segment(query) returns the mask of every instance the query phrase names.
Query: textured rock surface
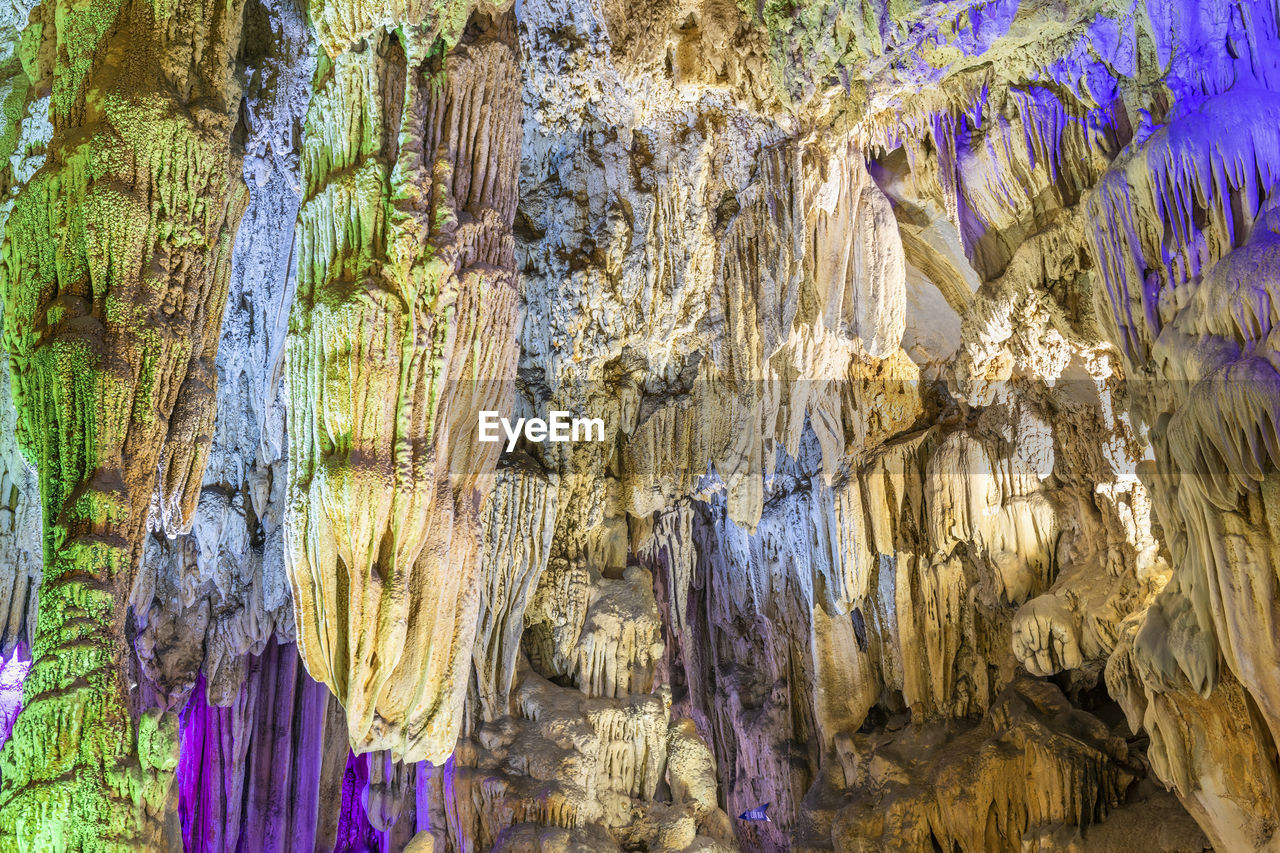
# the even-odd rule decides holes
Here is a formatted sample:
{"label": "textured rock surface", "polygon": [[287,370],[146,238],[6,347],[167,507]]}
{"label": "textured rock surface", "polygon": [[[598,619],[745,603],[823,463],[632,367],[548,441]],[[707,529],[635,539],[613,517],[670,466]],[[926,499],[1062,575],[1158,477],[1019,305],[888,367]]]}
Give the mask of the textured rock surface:
{"label": "textured rock surface", "polygon": [[244,178],[251,194],[233,252],[229,292],[217,358],[217,412],[208,462],[190,533],[174,538],[152,535],[132,597],[141,670],[162,706],[179,711],[202,670],[207,698],[219,705],[230,705],[239,693],[245,654],[260,654],[273,632],[283,641],[293,640],[293,612],[284,557],[283,517],[286,474],[283,389],[284,343],[292,295],[291,246],[301,192],[297,144],[305,111],[312,71],[311,41],[301,4],[247,4],[241,58],[248,81],[244,98]]}
{"label": "textured rock surface", "polygon": [[[0,224],[8,365],[0,393],[0,725],[17,711],[8,688],[34,655],[14,733],[0,758],[0,849],[527,850],[1248,850],[1280,847],[1280,699],[1274,554],[1280,553],[1280,340],[1273,336],[1280,222],[1271,193],[1280,178],[1280,8],[1271,1],[950,0],[426,2],[253,0],[219,4],[0,2]],[[604,420],[603,442],[479,443],[479,410],[524,417],[559,411]],[[770,822],[733,818],[768,802]]]}
{"label": "textured rock surface", "polygon": [[[294,647],[269,642],[261,655],[249,658],[239,694],[229,708],[209,705],[200,682],[182,717],[182,757],[177,770],[178,800],[182,836],[175,845],[184,850],[223,850],[292,851],[332,847],[332,839],[317,838],[326,752],[326,719],[332,699],[324,687],[307,677]],[[331,741],[327,747],[345,754],[341,742]]]}
{"label": "textured rock surface", "polygon": [[343,16],[341,3],[312,8],[327,56],[318,67],[302,148],[304,195],[297,238],[298,288],[288,345],[289,489],[286,524],[301,651],[313,675],[333,688],[345,708],[354,747],[386,749],[407,760],[447,758],[459,730],[479,604],[480,508],[491,486],[498,445],[478,443],[475,425],[480,409],[504,409],[515,364],[516,299],[512,237],[520,124],[518,78],[507,19],[476,18],[465,33],[430,9],[397,10],[391,19],[405,29],[387,33],[379,16],[352,33],[343,28],[369,11],[358,2]]}
{"label": "textured rock surface", "polygon": [[[34,607],[41,562],[39,489],[35,471],[19,449],[7,349],[0,370],[0,458],[4,469],[0,477],[0,500],[4,501],[0,516],[0,612],[4,613],[3,631],[0,635],[0,656],[9,657],[19,641],[30,637],[26,616]],[[32,3],[14,2],[0,6],[0,94],[5,123],[0,142],[0,157],[6,165],[0,177],[0,237],[13,206],[12,192],[24,184],[43,163],[45,146],[53,130],[45,116],[49,102],[33,90],[21,57],[21,34],[30,14]]]}
{"label": "textured rock surface", "polygon": [[214,361],[229,272],[232,238],[246,199],[231,141],[241,93],[233,68],[241,27],[242,4],[195,3],[178,8],[105,2],[90,5],[45,3],[20,45],[24,72],[36,93],[48,91],[52,133],[45,162],[24,185],[7,220],[0,275],[20,444],[38,471],[43,515],[44,566],[23,705],[0,759],[0,845],[15,850],[129,849],[156,841],[178,749],[176,718],[151,708],[138,716],[131,687],[126,629],[128,595],[149,528],[175,533],[189,528],[208,451],[214,408]]}
{"label": "textured rock surface", "polygon": [[[1130,640],[1108,666],[1108,681],[1133,721],[1152,735],[1153,768],[1179,791],[1220,847],[1274,845],[1276,767],[1266,756],[1280,723],[1274,674],[1261,662],[1274,652],[1275,595],[1272,448],[1276,446],[1275,417],[1278,387],[1270,341],[1270,248],[1276,228],[1266,188],[1274,150],[1267,116],[1275,109],[1275,95],[1258,92],[1217,94],[1138,143],[1114,165],[1091,199],[1091,206],[1108,217],[1118,208],[1134,227],[1126,235],[1095,233],[1095,249],[1105,274],[1113,328],[1135,373],[1144,377],[1134,408],[1150,427],[1154,459],[1146,466],[1161,523],[1176,567],[1173,580],[1130,629]],[[1194,217],[1162,200],[1183,186],[1200,186],[1204,214]],[[1210,132],[1243,99],[1250,113],[1227,139]],[[1226,174],[1217,163],[1254,162],[1253,173]],[[1169,265],[1149,270],[1142,258],[1163,251]],[[1235,770],[1222,765],[1224,754],[1236,755]],[[1166,222],[1172,230],[1163,236],[1150,231]],[[1253,795],[1228,794],[1247,785]]]}

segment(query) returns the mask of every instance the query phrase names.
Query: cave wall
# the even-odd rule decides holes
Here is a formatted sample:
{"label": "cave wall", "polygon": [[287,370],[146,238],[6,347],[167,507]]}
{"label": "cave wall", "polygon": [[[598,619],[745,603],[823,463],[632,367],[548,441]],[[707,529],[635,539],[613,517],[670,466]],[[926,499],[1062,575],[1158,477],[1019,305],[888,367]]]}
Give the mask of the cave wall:
{"label": "cave wall", "polygon": [[[934,4],[895,0],[444,3],[331,1],[0,3],[0,231],[5,350],[0,402],[0,850],[862,850],[1273,849],[1278,805],[1275,576],[1279,369],[1271,339],[1277,183],[1280,10],[1270,0]],[[602,442],[480,443],[474,424],[486,408],[525,418],[560,411],[604,420]],[[767,803],[770,821],[736,817]]]}

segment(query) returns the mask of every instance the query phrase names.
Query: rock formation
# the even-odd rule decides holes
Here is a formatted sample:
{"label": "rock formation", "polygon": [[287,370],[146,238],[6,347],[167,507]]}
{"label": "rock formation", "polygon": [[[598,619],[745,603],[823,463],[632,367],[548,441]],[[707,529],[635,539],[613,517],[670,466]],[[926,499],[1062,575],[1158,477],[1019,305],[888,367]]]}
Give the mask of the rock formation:
{"label": "rock formation", "polygon": [[515,58],[508,18],[474,18],[464,30],[458,16],[428,8],[378,11],[360,3],[316,3],[311,10],[323,54],[318,67],[301,149],[303,193],[295,245],[298,280],[287,348],[289,479],[285,524],[300,650],[313,676],[332,687],[346,711],[352,743],[360,749],[389,749],[398,759],[444,761],[458,736],[479,604],[480,512],[500,447],[479,442],[475,426],[480,410],[504,409],[514,372],[516,307],[513,240],[520,119]]}
{"label": "rock formation", "polygon": [[[722,851],[1280,849],[1280,679],[1276,603],[1280,533],[1280,342],[1273,334],[1280,267],[1280,7],[1271,0],[1082,0],[557,2],[0,0],[0,295],[5,311],[0,391],[0,850]],[[481,440],[479,414],[599,419],[587,441]]]}
{"label": "rock formation", "polygon": [[313,62],[303,9],[299,3],[268,7],[252,1],[246,7],[240,56],[249,73],[243,101],[243,177],[251,193],[233,255],[227,305],[216,362],[218,402],[210,452],[190,534],[171,538],[161,533],[151,535],[131,601],[137,634],[134,644],[146,683],[155,687],[158,704],[180,711],[200,673],[204,673],[206,694],[225,706],[239,693],[246,654],[260,654],[273,634],[282,641],[293,641],[292,608],[281,533],[285,488],[283,378],[284,343],[291,300],[290,249],[301,189],[298,157],[294,145],[304,117]]}
{"label": "rock formation", "polygon": [[176,717],[135,705],[127,640],[128,598],[148,530],[184,532],[195,510],[214,412],[214,364],[235,232],[245,199],[231,142],[241,95],[233,64],[242,24],[243,4],[196,3],[177,6],[104,2],[90,5],[43,3],[22,38],[23,72],[35,93],[47,91],[52,131],[43,165],[25,182],[7,219],[0,274],[19,442],[37,470],[43,515],[43,569],[22,708],[0,760],[0,844],[11,849],[126,849],[155,842],[178,750]]}

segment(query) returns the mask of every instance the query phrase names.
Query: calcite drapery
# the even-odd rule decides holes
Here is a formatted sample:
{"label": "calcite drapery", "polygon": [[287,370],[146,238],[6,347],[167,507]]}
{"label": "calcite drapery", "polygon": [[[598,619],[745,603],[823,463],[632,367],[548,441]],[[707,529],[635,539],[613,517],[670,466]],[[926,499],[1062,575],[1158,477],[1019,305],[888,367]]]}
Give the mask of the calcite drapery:
{"label": "calcite drapery", "polygon": [[484,519],[484,575],[488,585],[482,590],[473,655],[475,690],[483,719],[496,719],[506,713],[521,651],[521,641],[526,625],[526,607],[546,567],[557,514],[557,485],[525,457],[499,471],[488,499]]}
{"label": "calcite drapery", "polygon": [[210,706],[205,695],[203,682],[198,683],[182,718],[182,757],[177,768],[178,805],[183,837],[175,840],[185,850],[254,850],[262,853],[320,849],[333,843],[318,835],[321,808],[328,809],[330,804],[322,801],[322,775],[326,767],[326,748],[346,754],[344,742],[326,742],[328,706],[332,699],[325,687],[306,676],[294,646],[269,642],[261,654],[249,660],[240,692],[230,707]]}
{"label": "calcite drapery", "polygon": [[1097,221],[1092,238],[1104,286],[1097,291],[1098,306],[1139,383],[1135,383],[1134,410],[1151,431],[1153,458],[1144,468],[1176,571],[1170,584],[1126,630],[1126,637],[1107,667],[1107,681],[1131,720],[1151,735],[1152,764],[1162,779],[1173,786],[1218,846],[1263,848],[1280,844],[1273,827],[1280,818],[1279,777],[1269,755],[1280,732],[1280,691],[1271,665],[1278,651],[1275,556],[1280,384],[1273,338],[1277,220],[1272,201],[1280,147],[1273,120],[1280,114],[1280,96],[1264,89],[1216,94],[1138,141],[1101,181],[1089,201]]}
{"label": "calcite drapery", "polygon": [[227,285],[231,240],[246,198],[230,143],[241,92],[233,71],[241,24],[241,2],[200,2],[172,5],[105,1],[46,4],[31,73],[51,89],[52,139],[45,164],[24,187],[8,221],[0,272],[21,442],[38,469],[44,514],[44,573],[22,711],[0,758],[0,848],[16,850],[121,850],[154,843],[177,756],[176,719],[151,710],[137,719],[130,696],[125,604],[149,525],[175,534],[189,524],[203,471],[213,413],[213,366]]}
{"label": "calcite drapery", "polygon": [[444,761],[458,734],[479,604],[480,509],[500,446],[476,441],[479,410],[506,410],[514,369],[517,311],[512,236],[521,121],[518,78],[507,19],[477,15],[463,33],[458,3],[437,15],[433,6],[370,15],[367,3],[313,3],[322,49],[302,150],[304,192],[296,244],[298,283],[288,346],[289,425],[288,555],[300,648],[311,673],[334,690],[346,711],[352,744],[359,750],[388,749],[399,759]]}

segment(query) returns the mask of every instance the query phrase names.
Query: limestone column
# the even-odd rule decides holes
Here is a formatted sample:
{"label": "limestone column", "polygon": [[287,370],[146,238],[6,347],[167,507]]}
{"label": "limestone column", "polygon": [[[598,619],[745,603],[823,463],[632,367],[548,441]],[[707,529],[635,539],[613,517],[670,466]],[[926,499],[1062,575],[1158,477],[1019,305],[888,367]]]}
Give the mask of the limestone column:
{"label": "limestone column", "polygon": [[243,11],[241,0],[87,0],[58,0],[44,5],[40,61],[51,67],[51,141],[46,162],[16,199],[0,261],[0,281],[22,447],[38,469],[43,508],[44,573],[23,708],[0,758],[0,851],[136,850],[155,846],[177,755],[176,718],[135,708],[126,635],[128,596],[148,527],[174,534],[188,526],[199,490],[214,410],[214,361],[227,288],[231,244],[246,196],[231,141],[241,95],[234,71]]}

